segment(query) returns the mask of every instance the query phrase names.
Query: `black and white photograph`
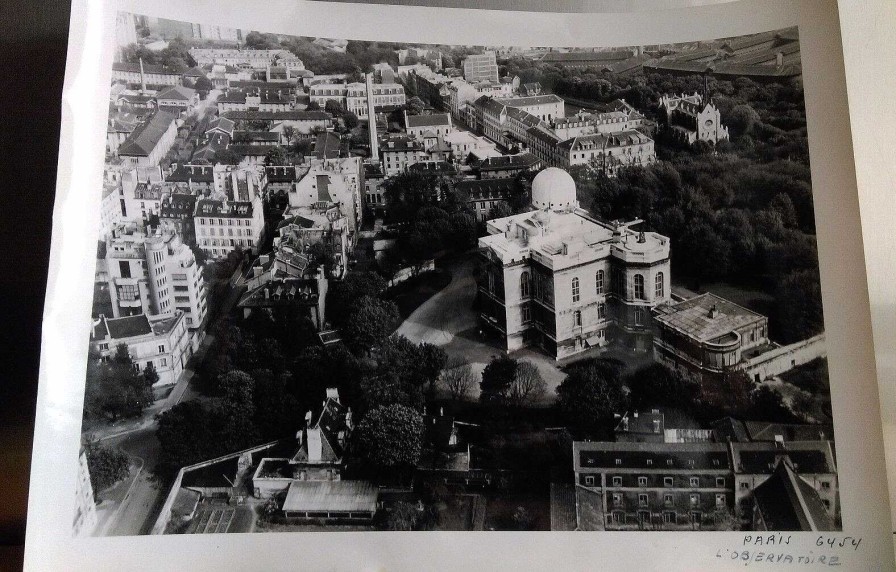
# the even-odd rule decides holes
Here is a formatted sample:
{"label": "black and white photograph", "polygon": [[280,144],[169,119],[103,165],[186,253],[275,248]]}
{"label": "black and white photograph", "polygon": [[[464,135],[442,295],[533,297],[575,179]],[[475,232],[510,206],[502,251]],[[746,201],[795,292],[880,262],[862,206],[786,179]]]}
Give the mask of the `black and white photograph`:
{"label": "black and white photograph", "polygon": [[799,28],[789,27],[743,36],[613,48],[424,44],[284,35],[120,12],[116,16],[103,178],[95,262],[91,323],[84,382],[84,402],[73,531],[75,537],[231,533],[378,531],[838,531],[843,528],[820,278]]}

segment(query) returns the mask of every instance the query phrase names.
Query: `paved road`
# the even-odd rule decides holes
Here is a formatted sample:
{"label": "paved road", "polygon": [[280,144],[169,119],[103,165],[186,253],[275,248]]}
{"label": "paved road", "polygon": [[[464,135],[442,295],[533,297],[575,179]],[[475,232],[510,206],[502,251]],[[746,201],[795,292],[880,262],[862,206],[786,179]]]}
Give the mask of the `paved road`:
{"label": "paved road", "polygon": [[[445,267],[453,276],[448,286],[418,307],[402,324],[396,332],[417,343],[427,342],[441,347],[451,357],[459,357],[471,364],[475,373],[480,374],[491,359],[504,353],[504,349],[493,339],[480,334],[476,314],[472,308],[476,293],[476,285],[473,273],[475,263],[472,257],[464,260],[449,264]],[[556,395],[555,390],[565,377],[554,360],[535,350],[525,349],[513,353],[512,357],[533,363],[546,381],[547,389],[544,398],[545,403],[553,402]],[[476,398],[479,394],[476,386],[471,397]]]}
{"label": "paved road", "polygon": [[157,487],[151,479],[151,473],[158,461],[159,447],[154,428],[150,428],[137,431],[107,440],[107,445],[115,446],[130,457],[140,469],[129,487],[128,493],[111,519],[105,532],[105,536],[118,536],[147,534],[155,520],[158,506],[165,492]]}
{"label": "paved road", "polygon": [[466,260],[447,268],[452,275],[452,281],[442,290],[418,307],[402,324],[396,332],[418,343],[426,342],[441,346],[447,345],[460,333],[476,327],[476,314],[471,310],[476,292],[476,284],[473,274],[474,260]]}

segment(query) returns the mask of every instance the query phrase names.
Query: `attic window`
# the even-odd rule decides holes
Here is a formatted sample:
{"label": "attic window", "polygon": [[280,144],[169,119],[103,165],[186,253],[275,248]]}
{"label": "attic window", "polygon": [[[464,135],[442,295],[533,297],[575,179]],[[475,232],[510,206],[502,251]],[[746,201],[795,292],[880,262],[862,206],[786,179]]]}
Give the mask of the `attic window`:
{"label": "attic window", "polygon": [[622,462],[621,458],[616,458],[615,460],[615,464],[617,465],[621,465],[622,463]]}

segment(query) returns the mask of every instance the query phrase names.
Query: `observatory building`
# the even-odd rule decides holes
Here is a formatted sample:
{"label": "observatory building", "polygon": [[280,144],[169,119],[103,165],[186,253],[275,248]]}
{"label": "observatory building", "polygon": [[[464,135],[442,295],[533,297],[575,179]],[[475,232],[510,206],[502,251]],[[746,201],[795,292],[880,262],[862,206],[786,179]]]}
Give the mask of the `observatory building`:
{"label": "observatory building", "polygon": [[647,351],[652,349],[651,308],[670,300],[670,245],[667,237],[651,232],[640,232],[633,229],[641,220],[605,222],[595,219],[577,203],[575,182],[565,170],[551,167],[540,172],[532,182],[532,211],[487,221],[488,236],[478,239],[484,268],[479,277],[477,301],[482,325],[501,333],[509,352],[527,346],[538,346],[558,360],[591,348],[617,343],[636,350]]}

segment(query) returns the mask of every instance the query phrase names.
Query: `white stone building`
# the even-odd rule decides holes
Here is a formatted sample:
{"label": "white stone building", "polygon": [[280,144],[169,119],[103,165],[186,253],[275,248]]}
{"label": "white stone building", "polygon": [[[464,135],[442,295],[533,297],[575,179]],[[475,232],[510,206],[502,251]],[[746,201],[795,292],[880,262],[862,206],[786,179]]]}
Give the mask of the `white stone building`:
{"label": "white stone building", "polygon": [[508,352],[533,344],[558,359],[592,348],[618,343],[638,351],[651,350],[651,308],[670,300],[670,247],[668,238],[653,232],[637,232],[630,228],[641,221],[607,223],[591,217],[588,212],[578,207],[575,184],[569,174],[559,168],[548,168],[538,174],[532,182],[532,211],[486,222],[489,236],[478,239],[484,264],[478,288],[478,304],[481,323],[503,336]]}

